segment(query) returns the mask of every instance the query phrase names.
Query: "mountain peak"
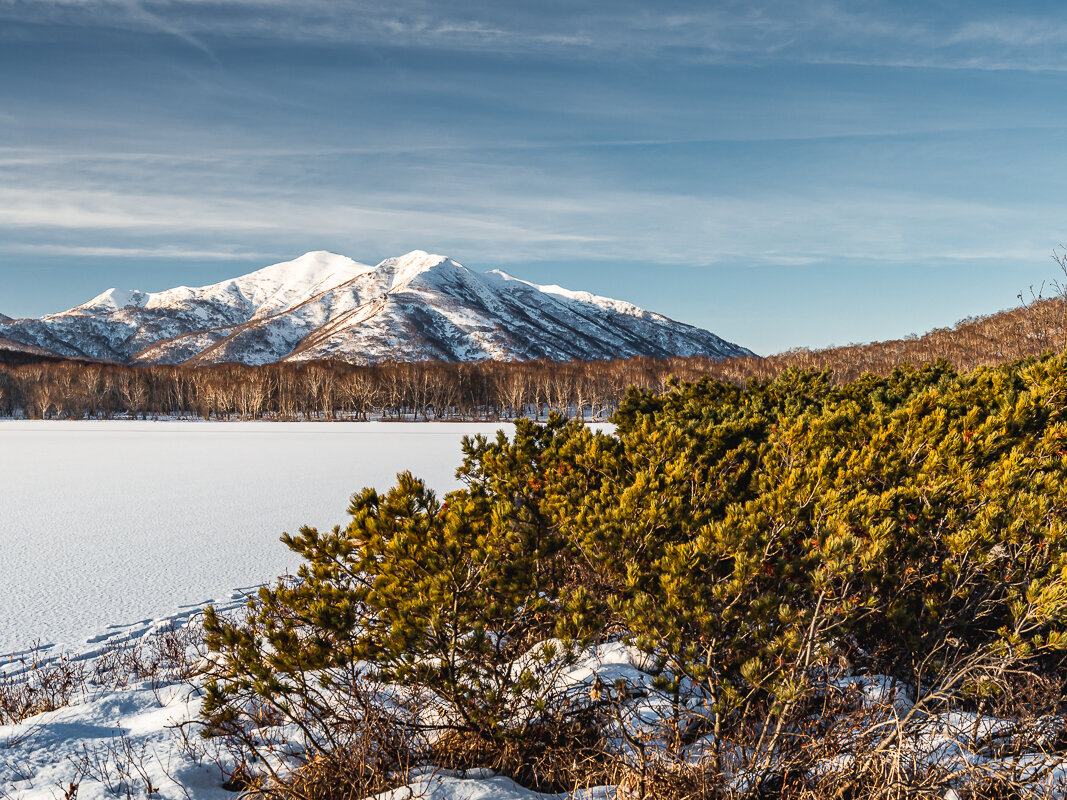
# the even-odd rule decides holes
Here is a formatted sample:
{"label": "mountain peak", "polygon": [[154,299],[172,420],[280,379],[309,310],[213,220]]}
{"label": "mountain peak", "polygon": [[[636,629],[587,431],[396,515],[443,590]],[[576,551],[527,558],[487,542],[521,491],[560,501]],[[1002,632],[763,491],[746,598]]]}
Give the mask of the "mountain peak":
{"label": "mountain peak", "polygon": [[132,289],[119,289],[113,287],[79,306],[75,310],[93,313],[106,313],[126,308],[143,308],[151,296],[143,291]]}
{"label": "mountain peak", "polygon": [[356,363],[428,360],[459,361],[548,359],[552,361],[696,355],[717,358],[749,353],[711,333],[617,300],[555,286],[540,286],[499,272],[475,273],[446,256],[417,249],[372,266],[320,249],[207,287],[181,286],[157,293],[111,289],[79,307],[37,320],[4,322],[3,336],[66,356],[98,358],[134,364],[177,363],[204,364],[235,362],[248,364],[335,359]]}
{"label": "mountain peak", "polygon": [[277,263],[260,269],[236,279],[237,281],[260,280],[280,284],[293,284],[302,283],[312,286],[333,275],[353,277],[359,274],[369,271],[371,267],[342,255],[323,250],[308,252],[293,260]]}
{"label": "mountain peak", "polygon": [[374,269],[388,285],[390,291],[406,284],[417,277],[441,267],[457,267],[465,269],[451,258],[437,254],[432,254],[422,250],[415,250],[401,256],[386,259],[379,263]]}
{"label": "mountain peak", "polygon": [[382,265],[392,262],[396,264],[399,269],[418,271],[425,271],[445,262],[453,262],[449,257],[420,250],[414,250],[401,256],[384,260]]}

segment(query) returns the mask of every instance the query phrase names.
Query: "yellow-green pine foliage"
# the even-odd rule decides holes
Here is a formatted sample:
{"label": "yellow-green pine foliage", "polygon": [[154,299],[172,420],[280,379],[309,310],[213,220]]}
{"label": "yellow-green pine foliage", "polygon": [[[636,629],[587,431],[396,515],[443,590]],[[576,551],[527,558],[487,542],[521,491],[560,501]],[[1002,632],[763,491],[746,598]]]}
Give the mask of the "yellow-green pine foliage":
{"label": "yellow-green pine foliage", "polygon": [[509,703],[543,689],[529,673],[511,670],[511,662],[550,636],[578,645],[604,636],[628,636],[659,658],[668,687],[685,677],[705,686],[717,728],[756,713],[782,716],[800,707],[820,666],[847,642],[868,652],[875,668],[916,684],[944,681],[962,653],[1008,665],[1050,658],[1064,648],[1067,605],[1067,357],[1048,356],[959,375],[943,362],[835,386],[829,373],[789,371],[775,380],[739,387],[711,380],[669,385],[663,393],[631,391],[614,418],[618,431],[604,434],[555,416],[543,426],[520,420],[511,437],[469,440],[459,475],[466,487],[439,501],[407,473],[385,495],[367,489],[353,498],[350,526],[325,534],[306,528],[285,542],[305,559],[298,583],[263,591],[240,624],[207,617],[208,645],[223,654],[230,676],[214,685],[206,709],[223,722],[242,691],[276,703],[301,691],[301,674],[363,663],[386,679],[428,688],[453,707],[460,724],[489,737],[507,733]]}

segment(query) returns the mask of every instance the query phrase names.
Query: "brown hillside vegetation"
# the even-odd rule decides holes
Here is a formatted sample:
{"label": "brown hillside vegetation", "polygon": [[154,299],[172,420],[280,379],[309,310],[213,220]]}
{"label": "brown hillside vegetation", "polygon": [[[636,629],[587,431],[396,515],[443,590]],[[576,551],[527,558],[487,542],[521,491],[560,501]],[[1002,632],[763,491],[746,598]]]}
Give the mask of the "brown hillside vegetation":
{"label": "brown hillside vegetation", "polygon": [[1067,348],[1067,300],[1057,297],[1037,299],[1013,309],[963,320],[952,327],[936,329],[921,336],[913,335],[900,339],[815,350],[800,348],[767,357],[737,358],[705,365],[701,373],[740,384],[750,379],[770,379],[790,368],[802,369],[831,370],[837,383],[845,383],[867,372],[885,376],[902,363],[920,365],[943,358],[958,370],[965,371],[980,366],[990,366],[1040,354],[1049,350],[1059,352]]}
{"label": "brown hillside vegetation", "polygon": [[370,367],[331,362],[296,364],[128,367],[104,363],[59,361],[25,350],[4,352],[0,346],[0,416],[60,417],[65,418],[172,415],[224,419],[365,419],[370,415],[396,419],[508,419],[520,416],[539,418],[553,411],[603,420],[614,411],[630,386],[661,391],[672,378],[693,382],[705,376],[737,384],[774,378],[789,369],[831,371],[835,382],[844,384],[867,372],[884,376],[903,363],[919,365],[942,359],[961,371],[1067,349],[1067,300],[1057,297],[1029,302],[1014,309],[964,320],[952,327],[895,340],[815,350],[796,349],[772,356],[725,359],[687,358],[576,362],[388,363]]}

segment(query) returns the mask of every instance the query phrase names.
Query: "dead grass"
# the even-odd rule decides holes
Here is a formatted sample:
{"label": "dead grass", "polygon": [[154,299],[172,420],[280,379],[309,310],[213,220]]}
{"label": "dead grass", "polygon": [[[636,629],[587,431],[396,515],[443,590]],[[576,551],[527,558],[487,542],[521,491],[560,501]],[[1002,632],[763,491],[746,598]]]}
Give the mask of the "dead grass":
{"label": "dead grass", "polygon": [[38,644],[22,655],[8,661],[0,678],[0,724],[15,724],[30,717],[91,699],[104,691],[127,688],[135,684],[146,682],[155,687],[189,680],[197,674],[203,657],[202,634],[198,624],[191,622],[184,625],[161,628],[148,636],[128,639],[111,644],[98,653],[90,655],[67,653],[51,654]]}
{"label": "dead grass", "polygon": [[7,674],[0,678],[0,724],[14,724],[37,714],[55,710],[70,704],[75,698],[85,693],[92,673],[86,664],[67,655],[56,657],[47,657],[39,645],[35,645],[30,652],[10,662],[7,667]]}
{"label": "dead grass", "polygon": [[429,763],[447,770],[488,769],[511,778],[521,785],[539,792],[558,793],[576,789],[617,783],[621,773],[618,759],[606,748],[602,733],[604,718],[590,710],[574,715],[551,718],[527,731],[521,737],[488,739],[471,732],[451,732],[433,744],[428,754]]}

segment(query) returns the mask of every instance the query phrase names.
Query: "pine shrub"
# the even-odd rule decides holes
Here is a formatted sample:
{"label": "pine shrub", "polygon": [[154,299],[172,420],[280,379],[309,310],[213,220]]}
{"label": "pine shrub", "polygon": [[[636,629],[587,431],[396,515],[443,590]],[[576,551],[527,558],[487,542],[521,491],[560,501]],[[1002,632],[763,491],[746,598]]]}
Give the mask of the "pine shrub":
{"label": "pine shrub", "polygon": [[[409,473],[385,494],[367,488],[352,499],[350,525],[324,533],[308,527],[282,541],[305,559],[297,580],[261,591],[242,621],[206,617],[207,642],[222,666],[204,708],[212,730],[240,727],[252,706],[268,707],[287,720],[316,719],[328,729],[339,694],[367,696],[366,684],[400,686],[422,704],[397,723],[412,735],[448,737],[497,766],[554,720],[571,724],[589,710],[558,691],[553,677],[576,648],[607,637],[626,637],[648,652],[661,668],[661,685],[678,700],[677,748],[697,734],[712,732],[716,748],[743,742],[754,758],[791,747],[824,699],[827,678],[855,668],[855,659],[911,688],[925,708],[990,707],[1028,675],[1050,680],[1063,673],[1067,608],[1067,356],[1050,356],[959,374],[944,362],[836,384],[828,372],[787,371],[773,381],[672,383],[661,393],[631,390],[614,417],[618,430],[604,434],[555,416],[542,426],[520,419],[510,437],[468,439],[459,475],[465,487],[440,499]],[[707,698],[694,729],[680,700],[684,684]],[[870,764],[881,764],[888,738],[870,742]],[[723,773],[723,753],[715,749],[709,770]]]}

